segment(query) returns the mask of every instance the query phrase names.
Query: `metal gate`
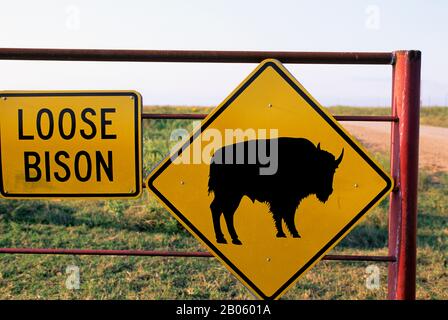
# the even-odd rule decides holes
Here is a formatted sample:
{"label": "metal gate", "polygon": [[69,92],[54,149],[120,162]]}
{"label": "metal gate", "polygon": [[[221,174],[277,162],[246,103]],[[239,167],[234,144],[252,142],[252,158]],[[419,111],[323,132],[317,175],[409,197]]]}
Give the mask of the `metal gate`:
{"label": "metal gate", "polygon": [[[392,108],[390,116],[334,116],[338,121],[374,121],[391,122],[391,174],[395,181],[395,187],[390,195],[388,241],[388,256],[342,255],[326,255],[323,260],[366,261],[385,262],[389,264],[388,279],[388,299],[415,299],[416,273],[417,192],[419,127],[421,51],[401,51],[374,53],[366,52],[280,52],[248,51],[173,51],[151,50],[102,50],[1,48],[0,53],[0,60],[28,60],[149,62],[242,63],[258,63],[265,59],[272,58],[277,59],[283,63],[298,64],[344,64],[367,65],[392,65]],[[56,254],[79,255],[156,256],[189,257],[213,257],[207,252],[158,251],[140,250],[98,250],[76,249],[24,248],[0,248],[0,254]],[[165,114],[143,113],[142,119],[203,119],[206,114]]]}

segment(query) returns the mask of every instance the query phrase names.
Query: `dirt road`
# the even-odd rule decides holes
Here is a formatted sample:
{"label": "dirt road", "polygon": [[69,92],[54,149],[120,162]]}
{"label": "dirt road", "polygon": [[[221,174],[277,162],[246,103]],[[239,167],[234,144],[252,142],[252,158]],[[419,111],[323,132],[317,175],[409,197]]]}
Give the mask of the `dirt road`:
{"label": "dirt road", "polygon": [[[433,171],[448,171],[448,128],[435,127],[431,126],[420,126],[420,141],[419,164],[420,168],[424,168]],[[365,145],[368,149],[382,151],[389,151],[390,145],[390,123],[356,122],[343,122],[342,125]]]}

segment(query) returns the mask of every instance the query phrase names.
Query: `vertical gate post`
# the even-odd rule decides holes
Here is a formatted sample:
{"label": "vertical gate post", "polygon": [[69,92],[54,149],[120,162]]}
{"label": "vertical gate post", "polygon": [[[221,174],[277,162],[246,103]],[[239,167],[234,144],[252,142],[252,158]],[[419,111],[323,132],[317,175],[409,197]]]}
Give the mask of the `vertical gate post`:
{"label": "vertical gate post", "polygon": [[415,299],[416,269],[417,192],[418,176],[419,124],[420,100],[420,81],[421,51],[395,51],[394,56],[392,94],[392,115],[398,117],[400,121],[392,123],[391,142],[391,171],[397,185],[390,198],[389,231],[389,255],[396,256],[396,262],[389,263],[388,280],[388,299],[408,300]]}

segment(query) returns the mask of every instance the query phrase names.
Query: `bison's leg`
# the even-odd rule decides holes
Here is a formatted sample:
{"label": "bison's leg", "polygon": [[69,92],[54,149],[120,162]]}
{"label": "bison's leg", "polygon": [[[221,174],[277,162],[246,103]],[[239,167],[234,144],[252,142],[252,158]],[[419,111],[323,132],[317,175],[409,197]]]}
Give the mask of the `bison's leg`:
{"label": "bison's leg", "polygon": [[282,212],[283,210],[282,201],[276,201],[270,204],[270,210],[273,215],[273,218],[275,223],[275,227],[277,231],[276,237],[286,237],[282,227]]}
{"label": "bison's leg", "polygon": [[215,193],[215,197],[210,206],[212,214],[213,223],[216,239],[218,243],[226,244],[227,242],[222,232],[220,223],[220,219],[222,212],[222,207],[219,200],[219,198]]}
{"label": "bison's leg", "polygon": [[241,198],[240,196],[234,196],[236,195],[232,196],[229,196],[226,203],[224,210],[223,209],[224,216],[227,226],[229,233],[232,239],[232,243],[237,245],[241,245],[242,244],[240,240],[238,238],[234,225],[234,214],[239,205]]}
{"label": "bison's leg", "polygon": [[295,223],[295,218],[294,220],[295,215],[296,207],[295,205],[291,205],[287,210],[285,213],[285,222],[288,229],[291,234],[294,238],[300,238],[300,236],[296,228]]}
{"label": "bison's leg", "polygon": [[276,237],[281,238],[287,237],[286,236],[283,230],[282,225],[282,221],[281,217],[276,217],[274,216],[275,225],[277,232]]}

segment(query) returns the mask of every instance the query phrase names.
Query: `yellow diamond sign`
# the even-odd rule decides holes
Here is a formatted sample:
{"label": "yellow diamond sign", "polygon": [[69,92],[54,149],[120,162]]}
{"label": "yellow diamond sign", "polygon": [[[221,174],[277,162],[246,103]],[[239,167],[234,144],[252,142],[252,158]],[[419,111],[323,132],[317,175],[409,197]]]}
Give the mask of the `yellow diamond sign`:
{"label": "yellow diamond sign", "polygon": [[376,205],[389,193],[393,185],[392,180],[368,154],[302,86],[277,60],[266,60],[261,63],[201,124],[176,150],[153,170],[147,181],[148,188],[180,222],[214,254],[231,272],[260,298],[277,299],[301,276],[312,267],[330,250]]}

